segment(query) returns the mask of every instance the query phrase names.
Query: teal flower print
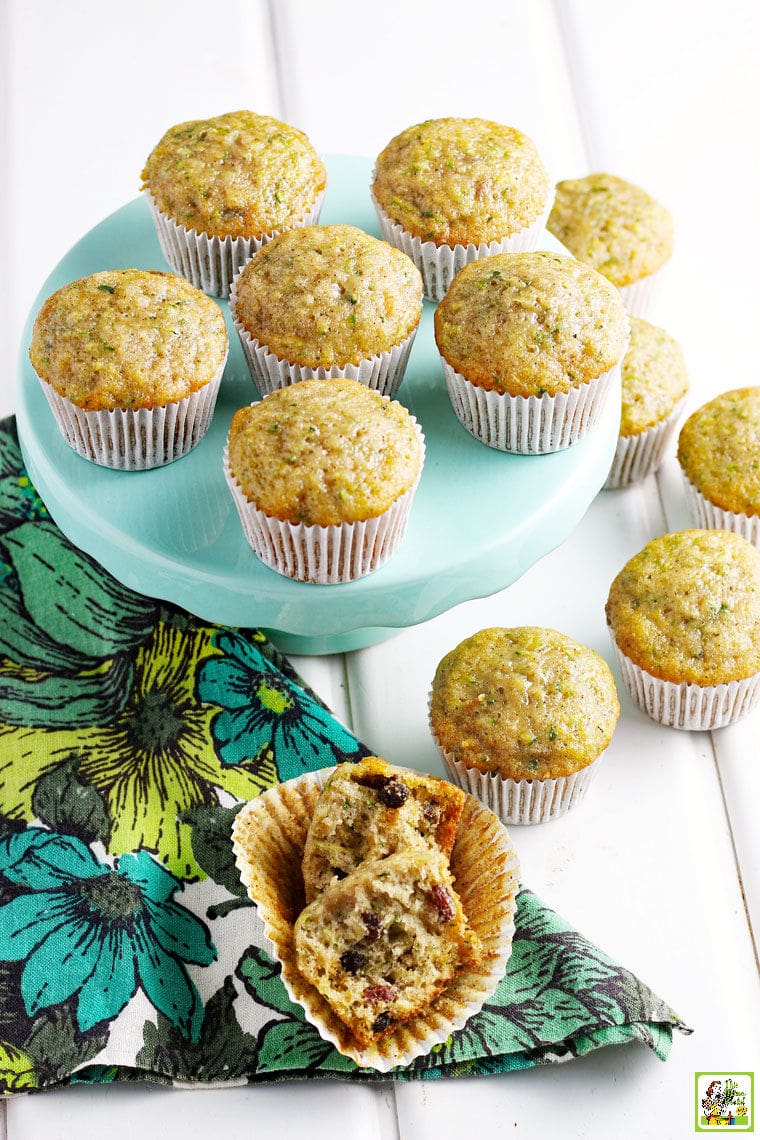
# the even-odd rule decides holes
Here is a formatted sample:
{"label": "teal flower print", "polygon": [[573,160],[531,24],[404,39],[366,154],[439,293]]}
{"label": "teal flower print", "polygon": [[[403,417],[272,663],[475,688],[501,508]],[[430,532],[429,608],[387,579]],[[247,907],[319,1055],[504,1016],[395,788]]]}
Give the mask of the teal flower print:
{"label": "teal flower print", "polygon": [[90,848],[78,839],[35,826],[0,839],[0,876],[25,890],[0,908],[0,960],[25,962],[21,978],[21,993],[28,1015],[78,996],[76,1018],[82,1032],[119,1014],[139,988],[171,1023],[195,1041],[201,1029],[203,1011],[201,997],[186,971],[185,962],[205,966],[216,958],[215,948],[203,923],[172,899],[182,884],[144,851],[122,856],[114,867],[98,862]]}
{"label": "teal flower print", "polygon": [[272,752],[280,780],[285,780],[303,773],[357,756],[361,747],[357,739],[299,686],[291,682],[248,641],[239,635],[223,633],[214,642],[223,654],[203,661],[198,674],[198,695],[202,701],[214,703],[223,710],[214,717],[211,727],[222,761],[230,765],[259,760]]}

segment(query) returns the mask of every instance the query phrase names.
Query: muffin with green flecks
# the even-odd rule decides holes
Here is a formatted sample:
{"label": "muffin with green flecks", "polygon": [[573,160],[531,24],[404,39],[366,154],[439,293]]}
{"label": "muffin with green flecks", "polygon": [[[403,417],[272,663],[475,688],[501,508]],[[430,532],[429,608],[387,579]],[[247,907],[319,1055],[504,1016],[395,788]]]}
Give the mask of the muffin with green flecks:
{"label": "muffin with green flecks", "polygon": [[659,468],[672,438],[688,387],[688,377],[683,354],[677,342],[666,331],[639,318],[631,317],[631,340],[621,367],[622,389],[621,423],[615,455],[605,488],[620,488],[641,480]]}
{"label": "muffin with green flecks", "polygon": [[619,376],[619,367],[629,340],[629,319],[617,290],[595,270],[566,255],[543,251],[499,254],[468,264],[459,272],[434,315],[435,338],[442,361],[448,391],[455,414],[465,428],[480,441],[498,450],[523,453],[544,453],[560,450],[580,440],[596,423]]}
{"label": "muffin with green flecks", "polygon": [[182,274],[207,293],[226,297],[236,274],[254,252],[278,232],[317,222],[326,184],[326,170],[320,157],[303,132],[272,117],[241,109],[211,118],[180,123],[168,129],[147,158],[142,174],[142,188],[146,193],[164,256],[175,271]]}
{"label": "muffin with green flecks", "polygon": [[627,562],[612,583],[606,606],[607,620],[621,671],[633,699],[654,719],[663,724],[684,729],[713,729],[729,724],[745,716],[760,699],[760,552],[744,538],[727,530],[694,529],[658,536]]}
{"label": "muffin with green flecks", "polygon": [[760,547],[760,387],[747,387],[723,393],[694,412],[684,424],[679,435],[678,454],[693,518],[697,526],[732,530]]}
{"label": "muffin with green flecks", "polygon": [[83,457],[104,466],[126,470],[140,470],[163,465],[185,454],[200,441],[210,425],[228,351],[225,320],[219,306],[180,276],[164,272],[130,269],[103,271],[67,284],[46,299],[34,323],[30,357],[58,426],[68,443]]}
{"label": "muffin with green flecks", "polygon": [[618,287],[631,314],[641,317],[649,312],[662,270],[673,252],[673,224],[670,212],[643,189],[619,177],[605,172],[558,183],[547,227],[578,259],[596,269]]}
{"label": "muffin with green flecks", "polygon": [[230,428],[224,462],[226,477],[247,539],[257,557],[276,572],[301,581],[328,584],[351,581],[378,569],[394,554],[402,542],[424,459],[424,440],[418,423],[403,405],[351,378],[312,378],[279,389],[235,413]]}
{"label": "muffin with green flecks", "polygon": [[399,250],[351,225],[304,226],[278,235],[254,255],[235,280],[230,299],[231,312],[254,383],[262,395],[310,377],[349,377],[392,397],[401,383],[422,311],[422,284],[419,272],[409,258]]}
{"label": "muffin with green flecks", "polygon": [[547,173],[532,140],[515,128],[484,119],[452,117],[428,120],[410,127],[394,137],[377,157],[372,186],[372,195],[384,238],[409,254],[422,273],[426,298],[441,300],[458,269],[474,259],[501,252],[535,249],[541,236],[553,193]]}
{"label": "muffin with green flecks", "polygon": [[440,661],[433,680],[429,711],[431,731],[451,779],[481,799],[507,823],[537,823],[565,813],[585,795],[599,762],[612,737],[620,712],[614,680],[607,664],[597,653],[556,630],[534,627],[486,628],[467,638]]}

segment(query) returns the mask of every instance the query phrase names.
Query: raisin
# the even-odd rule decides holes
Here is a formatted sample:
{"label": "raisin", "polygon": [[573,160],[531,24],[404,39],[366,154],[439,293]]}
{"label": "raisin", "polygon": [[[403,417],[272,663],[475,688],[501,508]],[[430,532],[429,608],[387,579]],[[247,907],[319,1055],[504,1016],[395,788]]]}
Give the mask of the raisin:
{"label": "raisin", "polygon": [[360,971],[366,963],[366,955],[354,949],[349,949],[342,954],[339,959],[341,967],[348,973],[354,974]]}
{"label": "raisin", "polygon": [[382,804],[390,808],[398,808],[407,800],[410,794],[409,788],[405,785],[401,779],[395,777],[388,780],[386,784],[378,791],[378,798]]}
{"label": "raisin", "polygon": [[438,810],[438,805],[432,800],[428,800],[424,802],[422,809],[422,813],[425,820],[429,822],[437,821],[439,813]]}
{"label": "raisin", "polygon": [[376,1018],[372,1025],[373,1032],[378,1034],[386,1031],[393,1025],[394,1020],[388,1011],[383,1011]]}
{"label": "raisin", "polygon": [[440,884],[435,884],[431,890],[430,895],[432,903],[436,910],[441,921],[445,923],[451,922],[456,917],[456,909],[452,898],[448,890]]}
{"label": "raisin", "polygon": [[370,941],[376,941],[381,937],[382,931],[382,922],[380,916],[373,912],[366,912],[361,915],[367,930],[367,936]]}
{"label": "raisin", "polygon": [[372,985],[366,987],[363,993],[364,1000],[372,1003],[389,1002],[395,1001],[399,993],[394,985],[380,983]]}

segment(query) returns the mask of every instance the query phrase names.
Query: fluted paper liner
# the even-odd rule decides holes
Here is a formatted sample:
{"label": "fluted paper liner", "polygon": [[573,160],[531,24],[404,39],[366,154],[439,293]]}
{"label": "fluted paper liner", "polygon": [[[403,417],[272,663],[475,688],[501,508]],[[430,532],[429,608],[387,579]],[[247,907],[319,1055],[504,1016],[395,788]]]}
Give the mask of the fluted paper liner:
{"label": "fluted paper liner", "polygon": [[421,446],[420,471],[414,483],[381,515],[362,521],[325,526],[296,524],[270,516],[250,501],[230,469],[228,445],[224,448],[223,463],[225,477],[235,503],[246,538],[254,553],[263,563],[284,576],[306,582],[327,585],[349,582],[365,576],[381,567],[396,553],[404,538],[412,505],[424,462],[424,437],[415,419],[414,427]]}
{"label": "fluted paper liner", "polygon": [[500,240],[475,244],[437,245],[431,240],[426,241],[411,234],[390,218],[372,193],[371,195],[383,238],[396,248],[400,249],[410,257],[422,274],[425,298],[437,302],[443,298],[457,272],[467,264],[477,259],[501,253],[532,252],[538,248],[554,198],[554,187],[552,183],[543,211],[533,223]]}
{"label": "fluted paper liner", "polygon": [[230,293],[230,311],[252,379],[260,395],[264,396],[276,390],[310,378],[336,378],[345,377],[357,380],[368,387],[392,398],[398,391],[406,369],[418,325],[401,341],[390,349],[374,355],[354,364],[313,367],[290,362],[279,357],[250,333],[238,319],[236,309],[238,276],[233,283]]}
{"label": "fluted paper liner", "polygon": [[724,509],[710,502],[694,485],[681,468],[690,513],[697,527],[708,529],[721,529],[733,531],[760,548],[760,515],[749,515]]}
{"label": "fluted paper liner", "polygon": [[[275,230],[260,237],[221,237],[186,228],[160,210],[149,191],[145,190],[163,255],[173,270],[186,278],[205,293],[224,298],[228,297],[235,276],[257,251],[282,230]],[[318,223],[325,192],[321,190],[311,210],[298,220],[296,227]]]}
{"label": "fluted paper liner", "polygon": [[545,454],[565,449],[583,438],[601,416],[610,392],[620,376],[620,363],[591,381],[575,386],[566,393],[525,397],[484,389],[470,382],[441,357],[449,396],[456,416],[469,433],[492,448],[511,453],[528,454]]}
{"label": "fluted paper liner", "polygon": [[736,722],[746,716],[760,700],[760,672],[746,678],[722,684],[704,686],[691,682],[676,683],[657,678],[640,667],[621,651],[610,628],[610,634],[618,663],[625,683],[632,698],[652,719],[665,726],[692,731],[703,731],[721,728]]}
{"label": "fluted paper liner", "polygon": [[384,1073],[424,1055],[464,1025],[494,993],[503,976],[512,948],[519,865],[507,831],[495,816],[470,795],[466,798],[451,858],[451,867],[464,910],[483,947],[482,961],[459,974],[424,1012],[404,1023],[368,1048],[358,1048],[350,1032],[318,991],[298,972],[295,962],[294,923],[305,904],[301,865],[306,835],[322,785],[335,769],[324,769],[281,784],[245,806],[236,817],[233,829],[233,847],[241,878],[257,908],[273,950],[282,967],[282,978],[290,998],[303,1007],[307,1018],[336,1049],[362,1067],[369,1067]]}
{"label": "fluted paper liner", "polygon": [[431,725],[431,734],[451,780],[489,808],[506,824],[536,824],[549,821],[565,814],[585,796],[604,754],[600,754],[593,762],[567,777],[542,780],[525,779],[518,781],[466,765],[443,747]]}
{"label": "fluted paper liner", "polygon": [[79,455],[101,466],[121,470],[145,470],[163,466],[185,455],[200,442],[210,426],[226,361],[226,352],[225,359],[211,381],[181,400],[149,408],[92,411],[80,408],[40,378],[43,391],[64,438]]}
{"label": "fluted paper liner", "polygon": [[637,434],[628,436],[619,436],[610,471],[603,489],[619,489],[640,481],[659,468],[674,434],[681,411],[685,401],[685,396],[676,405],[671,412],[664,420]]}
{"label": "fluted paper liner", "polygon": [[661,289],[666,268],[666,265],[655,271],[655,272],[625,286],[617,286],[627,310],[632,317],[645,318],[650,314]]}

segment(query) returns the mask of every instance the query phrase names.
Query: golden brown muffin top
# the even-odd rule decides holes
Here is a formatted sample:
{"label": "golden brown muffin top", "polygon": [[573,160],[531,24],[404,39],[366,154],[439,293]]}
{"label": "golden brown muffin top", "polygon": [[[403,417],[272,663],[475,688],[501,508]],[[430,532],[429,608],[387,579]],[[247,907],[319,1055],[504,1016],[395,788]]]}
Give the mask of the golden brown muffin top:
{"label": "golden brown muffin top", "polygon": [[622,364],[622,405],[620,435],[626,437],[636,435],[665,420],[688,390],[688,378],[683,354],[677,342],[664,330],[638,318],[630,317],[631,333],[629,346]]}
{"label": "golden brown muffin top", "polygon": [[515,780],[565,777],[594,761],[609,744],[620,712],[614,680],[607,664],[598,654],[555,630],[536,627],[486,628],[464,640],[440,661],[433,681],[430,711],[431,727],[444,749],[468,766]]}
{"label": "golden brown muffin top", "polygon": [[730,531],[693,529],[660,536],[649,543],[625,565],[612,583],[606,608],[607,619],[619,649],[640,668],[665,681],[715,685],[747,677],[760,670],[760,551],[742,537]]}
{"label": "golden brown muffin top", "polygon": [[655,272],[670,258],[673,248],[673,225],[670,213],[641,188],[611,174],[601,173],[558,183],[547,227],[578,259],[594,267],[617,286],[625,286]]}
{"label": "golden brown muffin top", "polygon": [[244,268],[236,283],[235,315],[248,333],[281,359],[314,368],[359,364],[362,360],[387,351],[404,340],[418,324],[422,310],[422,281],[418,269],[403,252],[351,225],[306,226],[282,233],[260,249]]}
{"label": "golden brown muffin top", "polygon": [[415,483],[422,465],[423,448],[413,419],[401,403],[391,401],[353,379],[309,379],[275,391],[257,403],[236,412],[229,433],[229,466],[247,499],[269,516],[295,523],[326,526],[378,517]]}
{"label": "golden brown muffin top", "polygon": [[243,110],[203,120],[189,121],[170,127],[148,157],[142,175],[142,188],[148,191],[161,211],[185,228],[221,237],[259,237],[297,225],[312,208],[326,184],[325,166],[303,131],[270,117]]}
{"label": "golden brown muffin top", "polygon": [[679,437],[678,458],[687,477],[703,496],[720,508],[745,515],[760,515],[760,387],[747,387],[723,393],[694,412],[684,424]]}
{"label": "golden brown muffin top", "polygon": [[228,345],[225,322],[220,306],[180,276],[167,272],[133,270],[106,270],[66,284],[44,302],[34,324],[29,356],[37,374],[63,396],[86,411],[151,407],[178,401],[212,380],[225,360]]}
{"label": "golden brown muffin top", "polygon": [[556,394],[590,381],[610,369],[623,355],[629,336],[629,322],[619,292],[599,273],[568,256],[541,251],[532,253],[500,254],[469,263],[457,274],[435,313],[435,337],[441,355],[457,372],[479,387],[521,396]]}
{"label": "golden brown muffin top", "polygon": [[484,119],[440,118],[413,125],[394,137],[377,158],[372,190],[384,213],[413,235],[440,245],[497,242],[531,225],[543,213],[550,187],[548,176],[530,138],[513,128]]}

